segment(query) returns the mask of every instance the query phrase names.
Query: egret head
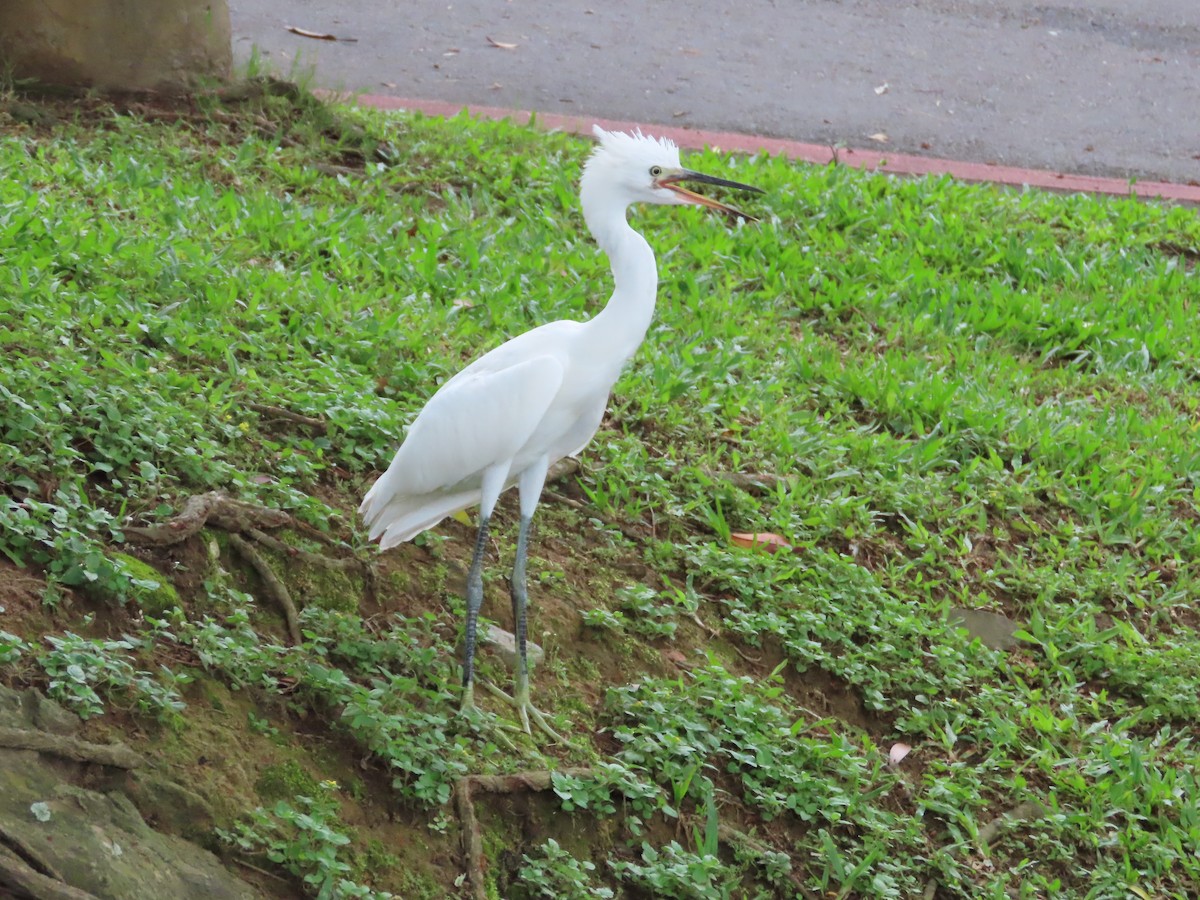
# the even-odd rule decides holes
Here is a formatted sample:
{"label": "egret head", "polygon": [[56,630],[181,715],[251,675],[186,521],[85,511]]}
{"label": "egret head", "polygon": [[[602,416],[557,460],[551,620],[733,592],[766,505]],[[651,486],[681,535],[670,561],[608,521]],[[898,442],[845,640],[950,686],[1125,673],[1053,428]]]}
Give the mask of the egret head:
{"label": "egret head", "polygon": [[761,194],[760,189],[740,183],[705,175],[682,167],[678,148],[672,140],[643,135],[640,130],[631,134],[605,131],[597,125],[593,130],[599,142],[585,166],[584,181],[604,190],[626,205],[641,202],[669,205],[701,205],[748,219],[754,219],[730,206],[687,189],[680,183],[686,181],[711,184]]}

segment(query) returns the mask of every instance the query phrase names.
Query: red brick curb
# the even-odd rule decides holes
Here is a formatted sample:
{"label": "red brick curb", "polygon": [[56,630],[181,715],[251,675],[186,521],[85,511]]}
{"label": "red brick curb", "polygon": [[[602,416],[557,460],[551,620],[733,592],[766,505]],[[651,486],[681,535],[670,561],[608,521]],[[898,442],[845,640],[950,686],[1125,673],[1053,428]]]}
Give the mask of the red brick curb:
{"label": "red brick curb", "polygon": [[418,111],[430,115],[450,117],[465,109],[470,115],[492,119],[508,119],[524,124],[536,115],[536,121],[543,128],[590,135],[593,122],[611,130],[628,130],[639,127],[649,133],[669,137],[685,149],[701,149],[708,146],[726,151],[753,153],[760,152],[823,165],[833,161],[856,168],[902,175],[946,174],[964,181],[1031,187],[1069,193],[1079,192],[1161,199],[1181,203],[1200,204],[1200,185],[1152,181],[1131,182],[1123,179],[1068,174],[1049,171],[850,148],[833,149],[827,146],[727,132],[700,130],[597,118],[541,113],[493,107],[377,95],[361,95],[353,98],[357,103],[381,109],[400,109]]}

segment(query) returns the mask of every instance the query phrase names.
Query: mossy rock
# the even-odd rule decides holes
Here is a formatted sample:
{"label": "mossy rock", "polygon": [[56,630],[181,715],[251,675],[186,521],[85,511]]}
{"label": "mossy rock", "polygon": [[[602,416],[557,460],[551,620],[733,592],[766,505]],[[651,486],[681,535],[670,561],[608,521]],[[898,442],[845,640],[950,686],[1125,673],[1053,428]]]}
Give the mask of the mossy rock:
{"label": "mossy rock", "polygon": [[317,780],[294,760],[287,760],[281,763],[264,768],[255,784],[255,791],[263,801],[270,802],[281,800],[290,800],[297,796],[306,796],[313,797],[318,795],[319,787]]}
{"label": "mossy rock", "polygon": [[128,597],[123,597],[108,584],[101,580],[87,584],[86,591],[95,599],[120,605],[125,600],[133,601],[144,613],[159,617],[180,606],[180,599],[176,589],[169,579],[148,563],[129,554],[110,550],[106,556],[132,581]]}
{"label": "mossy rock", "polygon": [[[289,558],[284,560],[272,553],[275,570],[286,584],[295,602],[300,609],[310,606],[332,611],[357,612],[364,590],[362,579],[341,569],[310,563],[301,558]],[[277,536],[286,543],[308,550],[299,536],[293,532],[283,531]]]}
{"label": "mossy rock", "polygon": [[363,592],[363,587],[360,579],[351,578],[344,571],[324,568],[316,566],[302,566],[292,578],[296,585],[294,590],[295,598],[301,608],[313,605],[325,610],[345,612],[357,612]]}
{"label": "mossy rock", "polygon": [[[67,765],[50,753],[0,747],[0,834],[19,836],[22,862],[41,872],[54,872],[64,884],[48,889],[39,884],[38,896],[120,897],[124,900],[251,900],[261,895],[224,868],[214,854],[177,836],[154,831],[127,794],[87,767]],[[126,787],[146,803],[153,819],[204,836],[211,816],[207,802],[190,790],[154,773],[138,770],[128,776]],[[0,721],[25,731],[65,734],[79,727],[78,718],[35,692],[16,692],[0,687]]]}
{"label": "mossy rock", "polygon": [[136,772],[126,781],[126,792],[143,817],[150,823],[167,831],[203,845],[212,837],[212,828],[216,820],[214,811],[210,803],[197,793],[160,774],[151,772]]}

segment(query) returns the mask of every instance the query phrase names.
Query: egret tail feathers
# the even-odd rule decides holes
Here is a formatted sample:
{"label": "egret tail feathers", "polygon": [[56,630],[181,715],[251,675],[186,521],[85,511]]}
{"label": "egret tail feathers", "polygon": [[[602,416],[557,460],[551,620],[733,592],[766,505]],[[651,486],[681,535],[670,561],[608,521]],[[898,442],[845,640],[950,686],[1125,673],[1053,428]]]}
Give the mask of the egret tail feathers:
{"label": "egret tail feathers", "polygon": [[[449,494],[395,497],[380,508],[375,515],[369,518],[364,514],[370,527],[369,538],[380,542],[380,549],[385,550],[410,540],[418,534],[432,527],[449,515],[479,503],[481,492],[477,489]],[[368,505],[364,500],[364,508]]]}

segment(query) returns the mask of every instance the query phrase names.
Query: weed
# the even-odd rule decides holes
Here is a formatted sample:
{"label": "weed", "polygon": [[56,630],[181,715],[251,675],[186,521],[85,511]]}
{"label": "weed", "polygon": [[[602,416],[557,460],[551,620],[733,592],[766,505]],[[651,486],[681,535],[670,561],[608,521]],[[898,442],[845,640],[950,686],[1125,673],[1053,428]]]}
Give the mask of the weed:
{"label": "weed", "polygon": [[[618,818],[640,840],[673,815],[691,849],[656,842],[602,871],[635,891],[719,896],[742,878],[746,889],[887,897],[920,895],[934,877],[943,893],[996,897],[1012,890],[1059,896],[1195,895],[1195,722],[1200,495],[1196,492],[1200,285],[1191,266],[1200,238],[1195,211],[1134,202],[988,190],[943,179],[898,180],[832,167],[700,155],[696,162],[767,188],[763,223],[736,228],[652,208],[631,213],[658,252],[661,302],[647,340],[616,385],[601,435],[587,450],[560,527],[587,549],[548,561],[543,579],[556,597],[572,582],[606,593],[581,603],[590,633],[580,671],[612,673],[597,657],[608,634],[629,666],[606,685],[557,682],[559,708],[593,710],[597,688],[609,688],[589,780],[555,781],[560,802],[576,814]],[[392,775],[396,796],[439,827],[456,777],[526,765],[456,715],[457,673],[441,610],[461,547],[452,526],[416,542],[423,561],[381,580],[381,591],[433,597],[429,615],[357,618],[355,584],[321,588],[341,611],[307,606],[300,646],[284,646],[254,599],[212,573],[185,610],[115,552],[129,526],[162,522],[193,493],[217,489],[276,508],[361,550],[347,514],[432,389],[484,349],[546,320],[590,316],[608,276],[603,258],[588,251],[574,196],[584,143],[514,125],[330,110],[263,84],[253,112],[168,125],[117,114],[39,134],[0,135],[0,416],[0,553],[47,576],[45,615],[68,616],[77,593],[149,607],[128,637],[84,638],[79,626],[45,649],[16,615],[0,635],[0,664],[91,716],[113,703],[171,720],[184,674],[154,668],[152,647],[173,648],[237,689],[325,721]],[[1001,612],[1017,625],[1018,646],[1000,652],[945,623],[956,606]],[[721,825],[762,819],[770,829],[763,844],[712,847],[712,809]],[[336,844],[292,831],[312,810],[293,800],[257,842]],[[733,547],[733,532],[780,533],[795,551],[767,554]],[[639,580],[619,595],[583,569],[593,554]],[[979,846],[989,823],[1027,801],[1046,811]],[[671,679],[639,670],[637,660],[664,658],[667,640],[691,669]],[[321,422],[316,429],[271,417],[275,407]],[[586,873],[556,856],[544,878]],[[903,764],[886,764],[888,743],[913,747]],[[570,653],[564,631],[549,638],[551,660]],[[695,617],[720,632],[712,641],[681,624]]]}
{"label": "weed", "polygon": [[619,878],[654,896],[679,900],[720,900],[734,896],[733,889],[737,879],[737,873],[722,863],[717,857],[689,852],[673,841],[657,849],[645,842],[641,847],[641,862],[625,860],[610,861],[610,867]]}
{"label": "weed", "polygon": [[353,880],[354,868],[346,858],[346,849],[351,840],[340,823],[337,802],[323,789],[315,797],[297,796],[292,800],[280,800],[270,809],[259,807],[250,812],[246,821],[237,822],[232,829],[217,829],[218,836],[226,843],[248,853],[262,855],[301,880],[309,894],[321,900],[332,898],[360,898],[364,900],[381,900],[392,897],[392,893],[376,891]]}
{"label": "weed", "polygon": [[590,860],[578,860],[562,847],[551,837],[531,855],[527,854],[522,857],[524,864],[518,874],[519,884],[530,896],[566,900],[587,900],[591,898],[611,898],[615,895],[611,889],[594,885],[593,878],[596,868]]}
{"label": "weed", "polygon": [[49,695],[62,702],[85,719],[101,715],[106,709],[101,693],[131,703],[136,711],[168,723],[181,723],[181,713],[186,707],[174,685],[187,683],[188,677],[163,668],[157,678],[145,671],[139,671],[130,652],[142,648],[141,640],[127,636],[118,640],[87,639],[68,631],[62,636],[46,635],[52,649],[40,653],[37,660],[48,678]]}

